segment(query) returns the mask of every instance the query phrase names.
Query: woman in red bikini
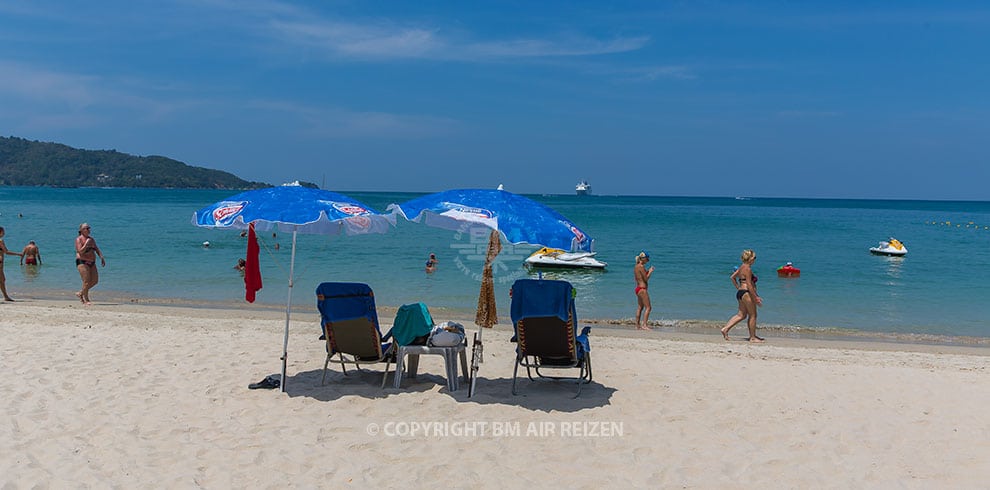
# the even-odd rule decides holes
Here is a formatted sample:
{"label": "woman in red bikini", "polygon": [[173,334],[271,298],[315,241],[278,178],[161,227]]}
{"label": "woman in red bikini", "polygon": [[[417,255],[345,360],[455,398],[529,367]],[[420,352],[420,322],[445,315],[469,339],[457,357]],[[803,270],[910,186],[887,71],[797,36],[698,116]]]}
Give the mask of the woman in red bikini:
{"label": "woman in red bikini", "polygon": [[82,288],[79,292],[75,293],[82,303],[86,305],[90,305],[89,291],[99,282],[99,276],[95,261],[98,255],[100,259],[101,265],[105,267],[105,260],[101,250],[97,246],[94,238],[90,237],[90,226],[86,223],[82,223],[79,228],[79,234],[75,240],[76,260],[77,270],[79,271],[82,282]]}
{"label": "woman in red bikini", "polygon": [[648,282],[654,270],[652,266],[646,270],[645,265],[650,259],[650,254],[646,251],[641,251],[636,258],[636,264],[634,267],[634,278],[636,283],[635,292],[637,299],[638,307],[636,315],[637,330],[650,330],[648,319],[651,312],[651,303],[648,291]]}
{"label": "woman in red bikini", "polygon": [[755,251],[747,249],[742,252],[741,257],[742,264],[733,273],[730,278],[736,290],[735,294],[738,304],[738,311],[721,330],[724,339],[729,341],[729,331],[737,324],[748,317],[749,342],[761,342],[765,340],[756,335],[757,307],[762,305],[762,299],[757,293],[756,285],[757,277],[752,271],[752,265],[756,259]]}

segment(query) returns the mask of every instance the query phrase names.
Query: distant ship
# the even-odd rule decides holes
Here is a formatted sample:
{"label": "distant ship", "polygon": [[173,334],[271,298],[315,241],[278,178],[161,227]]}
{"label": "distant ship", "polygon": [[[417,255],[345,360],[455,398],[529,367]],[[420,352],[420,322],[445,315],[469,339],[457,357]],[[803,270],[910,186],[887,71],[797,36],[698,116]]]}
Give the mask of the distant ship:
{"label": "distant ship", "polygon": [[575,190],[577,195],[592,195],[592,189],[590,185],[586,180],[582,180],[579,184],[576,185]]}

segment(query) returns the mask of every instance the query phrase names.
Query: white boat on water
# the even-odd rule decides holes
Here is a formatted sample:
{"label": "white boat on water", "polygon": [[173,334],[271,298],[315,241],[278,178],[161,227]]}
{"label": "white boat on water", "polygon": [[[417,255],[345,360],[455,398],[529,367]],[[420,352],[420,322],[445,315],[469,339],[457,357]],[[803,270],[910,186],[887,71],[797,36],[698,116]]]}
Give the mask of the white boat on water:
{"label": "white boat on water", "polygon": [[577,184],[575,188],[577,195],[591,195],[592,191],[591,185],[585,180],[583,180]]}
{"label": "white boat on water", "polygon": [[903,256],[907,254],[907,249],[900,241],[894,238],[891,238],[887,241],[880,241],[877,247],[870,247],[869,251],[874,255],[895,256]]}
{"label": "white boat on water", "polygon": [[561,249],[544,247],[531,254],[525,261],[526,265],[534,267],[561,268],[578,268],[605,269],[608,263],[595,259],[596,252],[567,252]]}

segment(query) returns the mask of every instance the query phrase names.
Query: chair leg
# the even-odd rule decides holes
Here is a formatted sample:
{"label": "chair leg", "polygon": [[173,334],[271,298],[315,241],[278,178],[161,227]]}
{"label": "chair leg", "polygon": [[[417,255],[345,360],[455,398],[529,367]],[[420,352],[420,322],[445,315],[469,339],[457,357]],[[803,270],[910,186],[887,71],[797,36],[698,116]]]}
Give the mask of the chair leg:
{"label": "chair leg", "polygon": [[390,362],[386,359],[386,364],[381,386],[382,389],[384,389],[389,371]]}
{"label": "chair leg", "polygon": [[521,359],[518,355],[514,367],[513,373],[512,394],[517,395],[516,385],[517,381],[517,374],[519,365],[521,361]]}
{"label": "chair leg", "polygon": [[326,375],[327,377],[328,366],[331,360],[331,356],[332,355],[328,354],[324,364],[322,382],[321,380],[321,385],[325,385]]}
{"label": "chair leg", "polygon": [[346,366],[344,360],[342,352],[338,352],[338,359],[340,363],[342,370],[342,371],[345,376],[349,374],[347,372],[346,370]]}
{"label": "chair leg", "polygon": [[393,377],[393,388],[397,389],[401,388],[401,384],[402,378],[404,374],[404,360],[405,356],[403,351],[401,347],[397,351],[396,357],[395,370]]}

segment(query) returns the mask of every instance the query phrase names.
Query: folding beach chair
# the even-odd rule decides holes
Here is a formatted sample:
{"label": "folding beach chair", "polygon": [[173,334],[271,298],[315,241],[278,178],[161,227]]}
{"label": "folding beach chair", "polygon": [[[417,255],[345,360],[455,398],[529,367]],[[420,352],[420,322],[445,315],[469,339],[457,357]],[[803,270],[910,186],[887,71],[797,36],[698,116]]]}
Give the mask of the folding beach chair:
{"label": "folding beach chair", "polygon": [[[517,353],[513,374],[512,394],[517,394],[516,387],[518,367],[525,366],[528,378],[533,381],[533,371],[539,377],[551,379],[572,379],[577,381],[578,391],[575,397],[579,396],[583,385],[592,382],[592,373],[589,336],[591,327],[584,327],[580,335],[576,335],[577,319],[574,299],[575,291],[570,283],[558,280],[520,279],[513,284],[511,291],[512,298],[510,314],[516,335]],[[580,370],[577,377],[564,377],[546,376],[540,371],[546,369],[576,369]]]}
{"label": "folding beach chair", "polygon": [[378,319],[373,291],[367,284],[359,283],[325,282],[316,287],[317,307],[321,315],[321,325],[326,342],[327,355],[324,367],[322,384],[325,384],[328,367],[335,354],[343,372],[347,376],[346,364],[352,364],[359,369],[361,364],[385,363],[385,372],[381,381],[384,388],[390,364],[394,360],[396,347],[393,342],[386,342],[391,335],[382,336]]}

